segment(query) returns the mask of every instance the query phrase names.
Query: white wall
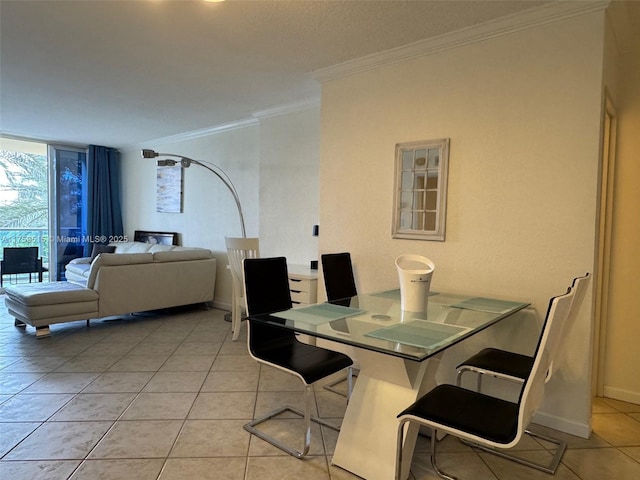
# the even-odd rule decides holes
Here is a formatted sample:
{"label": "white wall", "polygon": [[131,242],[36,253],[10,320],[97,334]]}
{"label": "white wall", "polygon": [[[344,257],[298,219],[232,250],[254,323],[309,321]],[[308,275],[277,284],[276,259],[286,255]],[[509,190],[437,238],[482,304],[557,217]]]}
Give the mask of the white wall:
{"label": "white wall", "polygon": [[[181,233],[181,245],[210,248],[217,260],[217,276],[215,298],[216,304],[225,307],[231,304],[231,282],[226,268],[227,262],[224,236],[241,236],[240,220],[233,198],[222,182],[211,173],[195,165],[183,171],[184,177],[183,195],[184,203],[183,213],[156,213],[156,162],[152,159],[141,159],[139,150],[123,151],[123,202],[125,233],[132,236],[135,230],[150,230],[175,231]],[[237,189],[243,208],[248,237],[258,235],[259,143],[259,127],[255,125],[177,142],[160,142],[146,147],[162,152],[173,153],[217,164],[229,175]]]}
{"label": "white wall", "polygon": [[266,256],[286,256],[289,262],[306,265],[312,260],[317,260],[318,243],[317,238],[312,236],[312,227],[319,222],[318,213],[319,192],[318,175],[320,131],[320,111],[318,106],[289,114],[265,118],[260,121],[260,238],[261,255]]}
{"label": "white wall", "polygon": [[[322,125],[320,177],[320,252],[351,250],[359,289],[365,291],[398,287],[393,258],[402,253],[420,253],[434,260],[437,267],[431,288],[530,301],[538,315],[523,314],[500,325],[477,342],[496,340],[529,352],[550,297],[564,292],[574,276],[593,271],[598,178],[603,42],[603,11],[552,23],[323,83],[322,92]],[[391,239],[394,150],[396,143],[450,137],[451,141],[446,242],[433,242]],[[563,366],[548,387],[541,422],[585,436],[590,432],[590,378],[591,294],[569,339]],[[473,343],[451,351],[442,371],[453,371],[453,362],[466,356]]]}
{"label": "white wall", "polygon": [[[316,258],[317,239],[311,236],[312,225],[317,223],[318,197],[317,173],[319,136],[319,106],[263,118],[246,126],[179,141],[170,139],[143,146],[161,152],[173,153],[217,164],[229,175],[237,189],[242,204],[248,236],[260,236],[262,255],[283,255],[294,262],[308,264],[309,260]],[[210,248],[218,260],[215,305],[221,308],[231,309],[231,286],[224,236],[241,237],[241,229],[236,207],[231,194],[213,174],[195,165],[184,171],[184,209],[182,214],[156,213],[156,164],[154,160],[141,158],[139,149],[123,151],[123,212],[126,234],[132,237],[135,230],[179,231],[183,245]]]}

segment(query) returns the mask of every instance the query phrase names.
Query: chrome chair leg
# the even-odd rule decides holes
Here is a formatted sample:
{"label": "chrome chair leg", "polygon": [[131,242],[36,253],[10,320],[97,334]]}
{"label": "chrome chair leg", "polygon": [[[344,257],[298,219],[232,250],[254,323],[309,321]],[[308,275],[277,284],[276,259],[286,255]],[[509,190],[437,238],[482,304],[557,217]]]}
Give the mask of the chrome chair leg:
{"label": "chrome chair leg", "polygon": [[[357,377],[357,373],[354,373],[353,367],[349,367],[346,376],[338,379],[330,383],[324,385],[323,388],[328,391],[332,392],[345,397],[349,400],[352,392],[353,384],[353,376]],[[335,387],[339,384],[345,381],[345,379],[348,383],[348,390],[346,395]]]}
{"label": "chrome chair leg", "polygon": [[485,373],[474,369],[462,367],[462,368],[458,369],[456,380],[456,385],[460,387],[461,386],[462,374],[466,372],[475,372],[477,376],[477,380],[476,391],[481,393],[482,377]]}
{"label": "chrome chair leg", "polygon": [[432,429],[431,435],[430,448],[430,462],[433,469],[436,474],[441,478],[447,480],[457,480],[457,478],[449,475],[441,471],[438,467],[436,463],[436,453],[437,435],[437,431]]}
{"label": "chrome chair leg", "polygon": [[[243,428],[250,433],[297,458],[302,458],[307,455],[310,447],[311,435],[311,422],[314,422],[339,432],[339,428],[321,419],[311,415],[312,399],[312,391],[313,387],[310,385],[305,385],[305,412],[291,406],[284,406],[273,411],[244,425]],[[254,427],[268,420],[278,416],[287,411],[293,413],[303,418],[305,424],[304,445],[302,450],[297,450]]]}
{"label": "chrome chair leg", "polygon": [[539,438],[553,444],[557,445],[556,451],[550,462],[546,465],[533,462],[510,454],[504,451],[481,445],[461,439],[462,443],[481,450],[512,461],[519,464],[553,475],[556,471],[560,463],[567,446],[567,442],[562,440],[551,437],[526,429],[525,433],[533,437]]}

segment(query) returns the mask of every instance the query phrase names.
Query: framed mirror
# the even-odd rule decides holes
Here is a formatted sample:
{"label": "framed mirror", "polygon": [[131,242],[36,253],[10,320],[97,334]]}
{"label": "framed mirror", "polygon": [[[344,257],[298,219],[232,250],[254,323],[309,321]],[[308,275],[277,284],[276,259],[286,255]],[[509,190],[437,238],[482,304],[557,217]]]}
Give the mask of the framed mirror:
{"label": "framed mirror", "polygon": [[395,162],[394,199],[392,234],[392,238],[441,241],[445,239],[449,138],[416,142],[396,144]]}

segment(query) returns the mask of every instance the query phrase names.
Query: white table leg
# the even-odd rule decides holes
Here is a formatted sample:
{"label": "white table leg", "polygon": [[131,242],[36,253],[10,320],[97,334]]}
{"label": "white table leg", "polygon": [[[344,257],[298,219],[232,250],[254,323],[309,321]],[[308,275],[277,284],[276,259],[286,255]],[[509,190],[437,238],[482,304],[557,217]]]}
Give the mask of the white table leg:
{"label": "white table leg", "polygon": [[[416,362],[358,348],[357,354],[360,365],[360,372],[345,414],[332,462],[333,464],[369,480],[390,480],[395,478],[395,463],[398,422],[397,415],[422,395],[435,386],[435,374],[438,367],[441,355],[436,356],[422,362]],[[405,436],[403,471],[402,478],[407,478],[418,432],[418,427],[412,427]]]}

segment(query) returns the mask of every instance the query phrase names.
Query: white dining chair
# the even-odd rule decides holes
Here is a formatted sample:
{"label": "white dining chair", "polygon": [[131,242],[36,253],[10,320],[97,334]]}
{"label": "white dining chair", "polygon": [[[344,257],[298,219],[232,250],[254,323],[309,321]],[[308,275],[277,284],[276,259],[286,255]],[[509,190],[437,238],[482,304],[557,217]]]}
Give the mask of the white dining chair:
{"label": "white dining chair", "polygon": [[[522,388],[517,402],[512,402],[454,385],[442,384],[431,390],[398,415],[399,422],[396,463],[396,480],[400,480],[403,462],[412,460],[403,458],[405,423],[413,423],[431,428],[430,465],[438,477],[447,480],[456,480],[456,478],[441,471],[436,463],[436,448],[438,433],[446,433],[465,441],[482,450],[551,474],[555,473],[566,448],[566,441],[553,439],[530,431],[528,427],[543,398],[547,375],[552,363],[558,339],[570,312],[576,289],[569,288],[567,293],[552,298],[533,357],[533,365],[522,382]],[[551,461],[544,465],[511,455],[505,451],[517,445],[524,434],[541,438],[557,445]]]}
{"label": "white dining chair", "polygon": [[228,258],[232,281],[232,340],[234,341],[238,339],[240,332],[243,307],[246,311],[246,306],[244,282],[243,263],[244,259],[251,258],[259,258],[259,238],[245,238],[225,237]]}

